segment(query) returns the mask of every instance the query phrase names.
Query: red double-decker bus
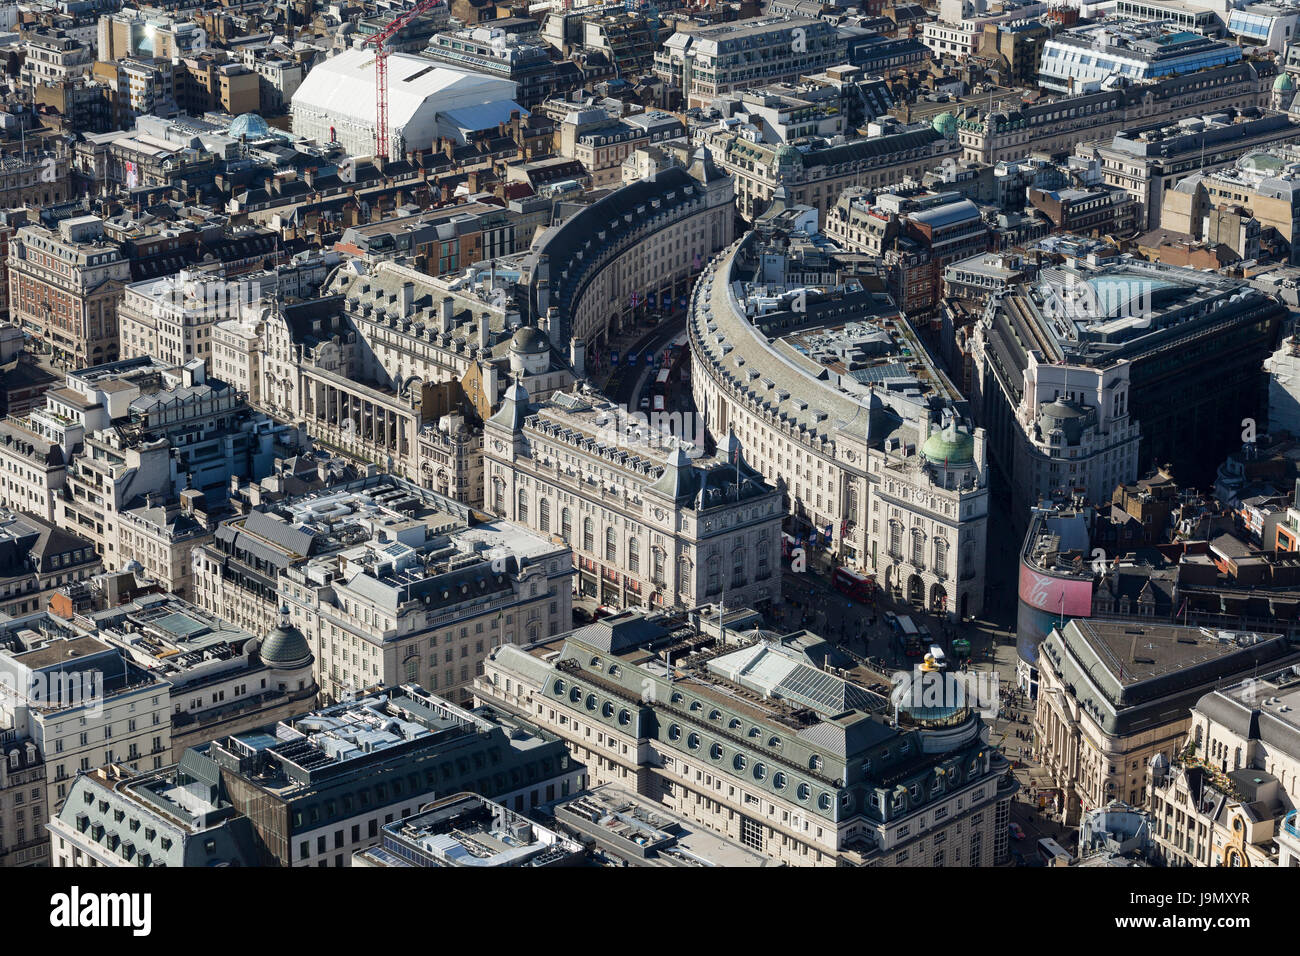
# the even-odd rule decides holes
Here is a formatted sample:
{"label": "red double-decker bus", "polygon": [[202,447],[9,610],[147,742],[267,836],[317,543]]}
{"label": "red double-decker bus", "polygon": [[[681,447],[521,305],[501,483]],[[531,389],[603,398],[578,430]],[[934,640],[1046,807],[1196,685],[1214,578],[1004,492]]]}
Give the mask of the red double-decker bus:
{"label": "red double-decker bus", "polygon": [[832,585],[838,591],[856,600],[866,603],[874,603],[875,585],[874,576],[855,572],[847,568],[837,567],[834,572],[832,579]]}

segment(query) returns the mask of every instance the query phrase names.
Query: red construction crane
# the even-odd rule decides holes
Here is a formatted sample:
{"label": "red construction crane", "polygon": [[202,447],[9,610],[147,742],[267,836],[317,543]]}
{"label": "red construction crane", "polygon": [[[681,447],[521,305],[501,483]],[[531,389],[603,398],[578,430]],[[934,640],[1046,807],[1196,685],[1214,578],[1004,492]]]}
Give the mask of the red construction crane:
{"label": "red construction crane", "polygon": [[380,31],[366,40],[367,44],[374,44],[376,48],[375,67],[376,89],[376,155],[386,160],[389,156],[388,126],[387,41],[420,14],[442,4],[445,0],[419,0],[414,7],[400,14],[392,20]]}

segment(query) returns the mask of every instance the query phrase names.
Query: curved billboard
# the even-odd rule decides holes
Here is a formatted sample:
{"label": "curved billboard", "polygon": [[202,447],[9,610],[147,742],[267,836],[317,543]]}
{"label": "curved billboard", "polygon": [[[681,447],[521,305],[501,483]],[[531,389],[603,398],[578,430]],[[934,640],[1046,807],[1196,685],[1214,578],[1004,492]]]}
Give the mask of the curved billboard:
{"label": "curved billboard", "polygon": [[1092,579],[1062,578],[1042,573],[1022,563],[1020,570],[1019,593],[1020,599],[1031,607],[1069,617],[1085,617],[1090,615],[1092,604]]}
{"label": "curved billboard", "polygon": [[1052,628],[1073,617],[1089,617],[1091,613],[1093,582],[1089,579],[1055,577],[1044,573],[1021,562],[1019,579],[1019,601],[1017,619],[1017,652],[1022,661],[1037,667],[1038,647]]}

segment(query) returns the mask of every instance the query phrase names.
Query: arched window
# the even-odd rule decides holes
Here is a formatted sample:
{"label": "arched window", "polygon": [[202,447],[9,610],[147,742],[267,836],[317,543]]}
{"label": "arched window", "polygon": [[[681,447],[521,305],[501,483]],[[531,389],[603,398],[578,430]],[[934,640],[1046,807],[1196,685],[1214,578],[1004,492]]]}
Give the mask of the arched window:
{"label": "arched window", "polygon": [[679,590],[688,591],[692,588],[692,563],[687,557],[683,557],[679,561],[678,572],[679,584]]}
{"label": "arched window", "polygon": [[663,549],[655,546],[652,550],[652,581],[657,585],[662,585],[664,582],[664,564],[665,554]]}
{"label": "arched window", "polygon": [[594,551],[594,526],[593,521],[590,517],[584,518],[583,531],[583,550],[589,552]]}
{"label": "arched window", "polygon": [[528,519],[528,506],[526,492],[523,488],[518,493],[518,499],[516,520],[521,523],[527,523]]}
{"label": "arched window", "polygon": [[614,562],[617,558],[617,536],[614,527],[608,527],[605,538],[605,560]]}
{"label": "arched window", "polygon": [[628,567],[630,572],[634,574],[639,573],[639,543],[637,538],[633,537],[628,539]]}
{"label": "arched window", "polygon": [[505,488],[504,481],[498,477],[493,480],[494,495],[493,502],[493,509],[495,514],[505,517]]}
{"label": "arched window", "polygon": [[539,503],[539,529],[544,533],[549,534],[551,529],[550,518],[550,507],[548,499],[542,498]]}
{"label": "arched window", "polygon": [[561,516],[561,535],[566,544],[571,544],[572,528],[572,518],[570,509],[566,507],[562,509]]}
{"label": "arched window", "polygon": [[898,558],[902,558],[902,524],[897,520],[890,520],[889,525],[889,539],[888,548],[890,556]]}
{"label": "arched window", "polygon": [[946,568],[948,546],[946,540],[941,537],[937,537],[934,543],[935,569],[938,572],[943,572]]}
{"label": "arched window", "polygon": [[912,563],[919,567],[924,567],[924,545],[925,537],[923,532],[918,528],[913,528],[911,533],[912,549]]}

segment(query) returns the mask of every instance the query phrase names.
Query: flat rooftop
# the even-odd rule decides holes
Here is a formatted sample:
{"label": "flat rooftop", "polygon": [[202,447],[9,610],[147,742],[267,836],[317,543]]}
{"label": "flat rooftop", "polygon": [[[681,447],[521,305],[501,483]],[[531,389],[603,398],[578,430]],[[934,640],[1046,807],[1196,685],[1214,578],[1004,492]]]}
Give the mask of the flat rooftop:
{"label": "flat rooftop", "polygon": [[629,858],[636,864],[650,866],[733,867],[776,866],[775,861],[670,812],[658,804],[620,787],[607,783],[555,806],[557,822],[566,828],[595,837],[599,848],[622,859],[628,859],[619,850],[637,848],[645,854]]}
{"label": "flat rooftop", "polygon": [[74,659],[111,651],[111,646],[93,637],[85,636],[64,640],[53,640],[42,647],[12,655],[13,659],[31,670],[36,670]]}
{"label": "flat rooftop", "polygon": [[1236,632],[1172,625],[1151,626],[1129,621],[1110,621],[1076,618],[1071,623],[1102,660],[1111,665],[1113,674],[1123,686],[1130,686],[1206,661],[1229,657],[1254,644],[1274,639],[1280,635],[1251,632]]}

